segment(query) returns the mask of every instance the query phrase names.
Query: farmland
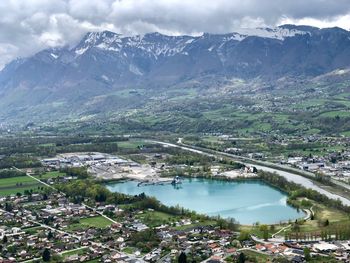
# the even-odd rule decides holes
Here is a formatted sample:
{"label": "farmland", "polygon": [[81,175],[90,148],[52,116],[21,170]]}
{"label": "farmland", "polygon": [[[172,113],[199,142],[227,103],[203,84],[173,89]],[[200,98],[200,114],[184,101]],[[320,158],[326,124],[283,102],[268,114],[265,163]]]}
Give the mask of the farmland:
{"label": "farmland", "polygon": [[21,177],[6,178],[0,179],[0,196],[2,196],[20,193],[24,194],[24,191],[29,190],[29,191],[35,189],[35,190],[42,189],[43,189],[43,186],[32,178],[24,176],[19,176]]}

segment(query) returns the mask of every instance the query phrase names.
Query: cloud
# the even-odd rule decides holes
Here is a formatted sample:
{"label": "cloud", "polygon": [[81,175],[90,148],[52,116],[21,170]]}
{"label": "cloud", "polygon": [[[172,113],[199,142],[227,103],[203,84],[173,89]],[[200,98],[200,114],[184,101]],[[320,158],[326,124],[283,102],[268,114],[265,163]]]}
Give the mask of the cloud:
{"label": "cloud", "polygon": [[113,0],[0,0],[0,67],[11,60],[19,56],[27,56],[47,47],[69,45],[74,45],[81,37],[85,33],[89,31],[110,30],[129,35],[156,31],[167,34],[197,34],[201,32],[213,32],[217,33],[232,32],[239,28],[270,26],[274,26],[285,23],[304,24],[322,27],[337,26],[350,30],[350,0],[344,0],[242,0]]}

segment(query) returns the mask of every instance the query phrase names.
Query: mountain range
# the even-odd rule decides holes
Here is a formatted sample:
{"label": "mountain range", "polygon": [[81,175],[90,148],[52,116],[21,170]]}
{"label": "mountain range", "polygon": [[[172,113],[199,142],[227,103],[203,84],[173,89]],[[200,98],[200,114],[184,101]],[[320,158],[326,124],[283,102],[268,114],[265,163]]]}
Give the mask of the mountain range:
{"label": "mountain range", "polygon": [[[108,31],[87,33],[75,47],[50,48],[41,51],[30,57],[17,59],[8,64],[0,73],[0,121],[20,120],[22,121],[55,120],[93,115],[102,115],[121,110],[141,107],[145,100],[182,84],[182,88],[206,87],[234,79],[246,81],[259,80],[274,85],[284,78],[308,79],[317,77],[336,70],[348,68],[350,64],[350,32],[339,28],[329,28],[323,29],[307,26],[285,25],[273,28],[242,29],[237,32],[225,34],[211,34],[205,33],[199,36],[167,36],[159,33],[131,36],[125,36]],[[122,92],[127,90],[127,96]]]}

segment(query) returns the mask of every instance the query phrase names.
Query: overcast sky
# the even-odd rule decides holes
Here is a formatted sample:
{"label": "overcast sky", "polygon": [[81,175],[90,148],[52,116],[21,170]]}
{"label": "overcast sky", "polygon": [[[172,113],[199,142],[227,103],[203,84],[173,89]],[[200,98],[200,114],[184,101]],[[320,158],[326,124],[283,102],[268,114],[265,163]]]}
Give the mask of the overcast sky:
{"label": "overcast sky", "polygon": [[167,34],[197,34],[203,32],[213,32],[217,33],[232,32],[239,28],[274,26],[287,23],[302,24],[324,27],[338,26],[350,30],[350,0],[30,0],[0,0],[0,69],[6,63],[19,56],[25,57],[47,47],[69,45],[74,45],[84,33],[90,31],[109,30],[129,35],[156,31]]}

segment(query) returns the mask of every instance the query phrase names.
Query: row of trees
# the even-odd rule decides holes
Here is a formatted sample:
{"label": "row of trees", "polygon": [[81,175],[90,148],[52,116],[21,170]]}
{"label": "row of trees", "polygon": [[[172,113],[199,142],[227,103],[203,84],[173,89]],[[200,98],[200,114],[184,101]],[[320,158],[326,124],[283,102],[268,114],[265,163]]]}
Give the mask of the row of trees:
{"label": "row of trees", "polygon": [[35,153],[42,156],[47,155],[44,153],[56,152],[56,148],[63,148],[70,145],[105,144],[129,140],[126,138],[115,136],[98,136],[100,137],[92,136],[84,136],[79,134],[72,136],[59,136],[51,137],[47,136],[43,137],[26,137],[4,138],[0,138],[0,154],[6,155],[17,154],[22,154]]}
{"label": "row of trees", "polygon": [[15,155],[13,156],[7,156],[1,159],[0,160],[0,169],[6,169],[14,167],[14,166],[18,168],[30,168],[41,167],[41,163],[35,158],[31,156],[25,155]]}
{"label": "row of trees", "polygon": [[296,240],[311,241],[318,240],[320,239],[324,241],[339,240],[349,240],[350,238],[350,225],[347,226],[327,228],[321,231],[311,232],[298,232],[298,231],[290,233],[286,232],[285,235],[285,239],[288,240],[294,239]]}
{"label": "row of trees", "polygon": [[194,164],[206,165],[213,161],[215,159],[212,157],[210,157],[198,154],[190,153],[178,153],[178,154],[166,158],[166,162],[172,165],[177,164],[195,165]]}
{"label": "row of trees", "polygon": [[23,176],[24,176],[27,174],[24,172],[12,169],[3,169],[5,170],[0,170],[0,179],[16,177]]}
{"label": "row of trees", "polygon": [[89,175],[86,167],[68,167],[60,170],[60,172],[62,172],[66,174],[68,176],[77,177],[79,179],[85,179],[89,177]]}

